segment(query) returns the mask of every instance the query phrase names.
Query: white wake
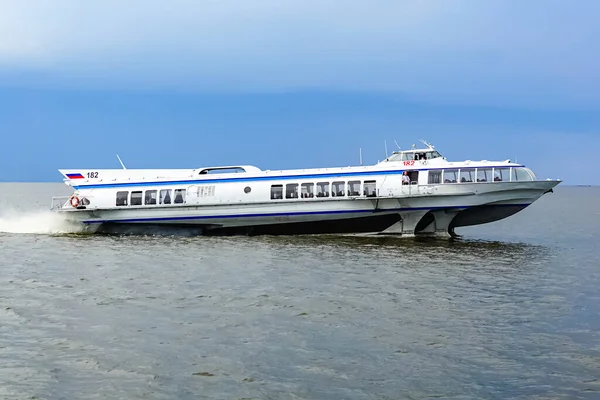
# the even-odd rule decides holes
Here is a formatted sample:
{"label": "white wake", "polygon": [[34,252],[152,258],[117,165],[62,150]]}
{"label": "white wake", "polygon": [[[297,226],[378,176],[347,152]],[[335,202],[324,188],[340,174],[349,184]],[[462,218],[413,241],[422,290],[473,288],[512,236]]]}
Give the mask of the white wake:
{"label": "white wake", "polygon": [[84,226],[82,224],[66,220],[62,216],[51,211],[39,210],[41,211],[6,211],[0,214],[0,232],[7,233],[51,234],[74,233],[79,233],[84,231]]}

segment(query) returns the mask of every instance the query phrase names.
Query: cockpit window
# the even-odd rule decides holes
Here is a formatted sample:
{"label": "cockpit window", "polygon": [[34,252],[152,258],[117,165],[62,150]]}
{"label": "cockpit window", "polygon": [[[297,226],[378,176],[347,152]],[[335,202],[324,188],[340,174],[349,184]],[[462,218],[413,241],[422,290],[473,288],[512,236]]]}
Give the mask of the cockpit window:
{"label": "cockpit window", "polygon": [[410,150],[406,151],[402,151],[394,152],[395,153],[386,160],[391,161],[422,161],[429,160],[442,157],[440,153],[436,151],[430,150],[418,151],[420,150]]}
{"label": "cockpit window", "polygon": [[434,158],[439,158],[442,156],[436,151],[426,151],[422,152],[417,151],[413,152],[408,152],[402,153],[402,157],[401,157],[400,161],[407,161],[416,160],[418,161],[436,159]]}

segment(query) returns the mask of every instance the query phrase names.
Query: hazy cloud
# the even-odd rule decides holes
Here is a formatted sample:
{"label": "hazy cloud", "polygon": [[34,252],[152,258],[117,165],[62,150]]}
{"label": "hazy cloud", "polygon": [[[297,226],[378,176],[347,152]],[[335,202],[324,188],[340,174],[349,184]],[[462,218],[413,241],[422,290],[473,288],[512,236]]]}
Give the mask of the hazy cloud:
{"label": "hazy cloud", "polygon": [[394,0],[345,1],[335,0],[252,0],[95,1],[63,0],[0,0],[0,82],[4,84],[139,88],[203,91],[248,91],[333,90],[398,92],[416,98],[495,104],[565,106],[600,105],[600,26],[597,22],[600,3],[594,0],[571,2],[552,0],[508,1],[492,0]]}

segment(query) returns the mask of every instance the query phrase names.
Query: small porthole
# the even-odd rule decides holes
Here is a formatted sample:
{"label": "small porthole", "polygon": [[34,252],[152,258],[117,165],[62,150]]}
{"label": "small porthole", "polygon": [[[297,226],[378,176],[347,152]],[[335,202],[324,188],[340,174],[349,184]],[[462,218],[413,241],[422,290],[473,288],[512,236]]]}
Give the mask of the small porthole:
{"label": "small porthole", "polygon": [[247,194],[251,192],[251,187],[248,186],[244,188],[244,192]]}

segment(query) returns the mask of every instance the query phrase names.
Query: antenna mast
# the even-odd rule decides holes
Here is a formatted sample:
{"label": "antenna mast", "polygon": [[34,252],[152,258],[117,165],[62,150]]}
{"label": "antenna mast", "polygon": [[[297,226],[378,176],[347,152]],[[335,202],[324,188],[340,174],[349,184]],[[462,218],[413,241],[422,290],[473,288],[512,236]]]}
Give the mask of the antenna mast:
{"label": "antenna mast", "polygon": [[359,148],[359,159],[361,167],[363,165],[362,156],[362,148]]}
{"label": "antenna mast", "polygon": [[118,154],[116,156],[118,159],[123,169],[127,169],[126,168],[124,164]]}
{"label": "antenna mast", "polygon": [[426,141],[427,140],[421,139],[420,138],[420,142],[427,146],[429,149],[433,150],[434,148],[434,146]]}
{"label": "antenna mast", "polygon": [[387,142],[388,141],[384,141],[384,146],[385,148],[386,160],[388,157]]}

